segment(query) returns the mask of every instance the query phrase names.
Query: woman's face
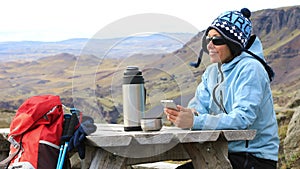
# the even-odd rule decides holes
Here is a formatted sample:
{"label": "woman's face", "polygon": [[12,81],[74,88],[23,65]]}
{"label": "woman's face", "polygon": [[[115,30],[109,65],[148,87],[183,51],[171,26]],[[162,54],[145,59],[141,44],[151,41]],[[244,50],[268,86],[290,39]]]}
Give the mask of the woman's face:
{"label": "woman's face", "polygon": [[[211,39],[207,45],[208,53],[209,51],[210,61],[213,63],[226,63],[232,60],[233,59],[233,55],[231,53],[229,48],[226,44],[218,45],[214,45]],[[209,30],[207,37],[212,38],[212,37],[216,37],[221,38],[222,36],[214,29],[210,29],[212,30]]]}

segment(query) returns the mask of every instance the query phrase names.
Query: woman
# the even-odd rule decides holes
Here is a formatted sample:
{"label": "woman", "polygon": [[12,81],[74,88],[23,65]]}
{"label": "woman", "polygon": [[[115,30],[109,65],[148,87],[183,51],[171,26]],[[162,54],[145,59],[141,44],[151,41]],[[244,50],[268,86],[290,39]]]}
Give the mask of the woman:
{"label": "woman", "polygon": [[[180,128],[203,129],[231,129],[252,129],[256,130],[256,135],[254,139],[249,141],[239,141],[229,142],[229,159],[233,167],[237,169],[247,168],[252,169],[262,168],[267,169],[275,169],[277,164],[279,143],[277,122],[273,106],[273,101],[270,86],[270,82],[274,75],[273,71],[266,63],[263,56],[262,44],[256,36],[251,35],[252,27],[250,19],[251,12],[244,7],[241,11],[229,11],[222,14],[217,18],[213,22],[205,32],[202,42],[203,51],[209,54],[212,64],[207,68],[202,77],[202,81],[197,88],[195,95],[186,108],[179,105],[177,106],[180,112],[165,108],[164,111],[168,119]],[[193,168],[191,162],[178,168]]]}

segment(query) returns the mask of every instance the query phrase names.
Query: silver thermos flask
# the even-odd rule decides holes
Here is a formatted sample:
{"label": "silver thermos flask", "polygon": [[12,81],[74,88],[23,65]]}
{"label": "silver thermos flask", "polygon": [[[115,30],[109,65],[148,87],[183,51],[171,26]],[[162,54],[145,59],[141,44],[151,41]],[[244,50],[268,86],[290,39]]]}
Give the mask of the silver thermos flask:
{"label": "silver thermos flask", "polygon": [[123,95],[123,104],[124,126],[124,130],[127,131],[140,131],[142,130],[140,121],[142,116],[143,116],[145,110],[145,106],[146,92],[144,85],[144,79],[142,75],[142,73],[137,66],[128,66],[124,72],[122,89]]}

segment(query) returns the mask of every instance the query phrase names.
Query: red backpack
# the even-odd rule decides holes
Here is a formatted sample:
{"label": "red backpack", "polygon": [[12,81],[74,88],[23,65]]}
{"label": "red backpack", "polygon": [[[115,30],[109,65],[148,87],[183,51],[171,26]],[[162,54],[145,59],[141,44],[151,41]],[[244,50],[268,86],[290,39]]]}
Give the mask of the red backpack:
{"label": "red backpack", "polygon": [[63,129],[63,123],[64,117],[61,100],[59,96],[51,95],[43,95],[39,96],[34,96],[28,99],[19,107],[13,120],[10,125],[10,132],[8,136],[8,140],[11,144],[9,157],[0,163],[0,166],[9,166],[9,168],[36,169],[55,169],[59,153],[59,149],[60,141]]}

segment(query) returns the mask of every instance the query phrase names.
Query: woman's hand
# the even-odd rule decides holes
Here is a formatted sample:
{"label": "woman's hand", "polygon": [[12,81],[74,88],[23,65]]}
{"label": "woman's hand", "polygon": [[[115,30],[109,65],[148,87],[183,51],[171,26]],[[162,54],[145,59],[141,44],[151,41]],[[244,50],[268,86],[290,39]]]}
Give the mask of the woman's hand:
{"label": "woman's hand", "polygon": [[177,107],[179,111],[177,111],[173,109],[164,108],[164,112],[166,115],[168,120],[175,124],[175,126],[179,127],[180,128],[192,128],[193,124],[194,117],[192,109],[181,107],[183,106],[177,105]]}

